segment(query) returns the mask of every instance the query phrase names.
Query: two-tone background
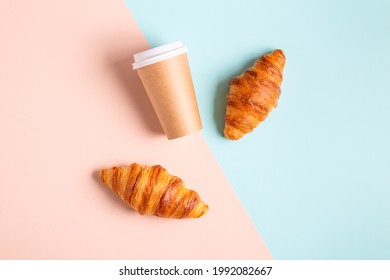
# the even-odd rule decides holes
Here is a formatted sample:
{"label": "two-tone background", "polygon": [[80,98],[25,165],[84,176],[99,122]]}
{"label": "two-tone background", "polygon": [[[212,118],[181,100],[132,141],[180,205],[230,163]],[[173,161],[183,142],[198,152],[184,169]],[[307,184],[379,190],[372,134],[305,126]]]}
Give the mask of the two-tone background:
{"label": "two-tone background", "polygon": [[[0,0],[0,259],[163,259],[252,259],[267,258],[286,259],[390,259],[390,87],[388,82],[390,74],[390,4],[385,0],[365,1],[133,1],[12,1]],[[204,128],[202,133],[172,141],[166,139],[139,80],[131,68],[132,56],[136,51],[181,39],[188,46],[190,63]],[[201,219],[180,221],[141,216],[123,206],[119,200],[99,183],[97,173],[100,168],[133,163],[164,165],[171,173],[178,175],[210,205],[210,212]],[[275,48],[284,49],[287,58],[279,107],[253,132],[236,143],[223,138],[224,109],[229,80],[250,66],[256,58]]]}

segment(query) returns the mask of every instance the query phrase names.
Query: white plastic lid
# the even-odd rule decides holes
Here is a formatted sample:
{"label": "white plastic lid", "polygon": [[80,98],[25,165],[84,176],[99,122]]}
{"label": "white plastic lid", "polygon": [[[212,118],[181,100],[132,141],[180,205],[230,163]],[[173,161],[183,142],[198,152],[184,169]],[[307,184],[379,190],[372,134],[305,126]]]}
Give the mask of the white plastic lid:
{"label": "white plastic lid", "polygon": [[188,52],[188,49],[183,44],[180,40],[168,44],[157,47],[144,51],[137,53],[133,55],[134,61],[132,65],[134,70],[163,60],[168,59],[181,54]]}

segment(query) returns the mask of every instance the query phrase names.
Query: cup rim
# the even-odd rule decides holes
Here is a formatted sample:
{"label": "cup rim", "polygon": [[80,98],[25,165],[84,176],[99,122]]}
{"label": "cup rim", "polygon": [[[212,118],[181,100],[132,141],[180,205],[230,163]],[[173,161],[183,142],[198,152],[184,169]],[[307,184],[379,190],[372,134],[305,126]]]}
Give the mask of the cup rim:
{"label": "cup rim", "polygon": [[189,52],[188,50],[180,40],[178,40],[173,42],[153,48],[137,53],[133,55],[134,63],[132,64],[133,70],[168,59],[181,54]]}

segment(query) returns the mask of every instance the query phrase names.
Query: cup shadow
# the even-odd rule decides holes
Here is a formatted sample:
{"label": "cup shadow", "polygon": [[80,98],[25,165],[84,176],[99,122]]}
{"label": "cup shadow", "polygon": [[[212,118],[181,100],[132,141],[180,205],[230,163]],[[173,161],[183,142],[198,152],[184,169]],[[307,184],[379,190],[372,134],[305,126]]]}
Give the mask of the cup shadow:
{"label": "cup shadow", "polygon": [[123,87],[123,91],[128,99],[130,103],[135,104],[134,108],[140,116],[146,128],[152,132],[158,134],[164,134],[164,132],[156,114],[149,99],[145,90],[140,80],[135,71],[132,70],[132,58],[127,58],[120,61],[112,62],[108,65],[111,69],[119,84]]}

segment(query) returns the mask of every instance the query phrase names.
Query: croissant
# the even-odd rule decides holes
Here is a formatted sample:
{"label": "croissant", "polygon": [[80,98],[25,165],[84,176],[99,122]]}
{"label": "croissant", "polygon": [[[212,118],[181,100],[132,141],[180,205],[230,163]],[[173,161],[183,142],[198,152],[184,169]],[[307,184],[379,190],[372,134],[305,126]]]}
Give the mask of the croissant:
{"label": "croissant", "polygon": [[233,140],[237,140],[241,138],[246,134],[252,131],[267,117],[271,110],[275,108],[281,92],[280,88],[282,80],[282,73],[285,63],[285,56],[282,50],[278,49],[272,52],[267,54],[256,60],[253,66],[239,76],[232,79],[229,85],[229,92],[227,96],[224,134],[226,138]]}
{"label": "croissant", "polygon": [[142,166],[136,163],[134,163],[127,167],[116,167],[100,170],[100,175],[101,181],[114,191],[125,203],[142,215],[147,214],[168,218],[197,218],[207,213],[208,209],[208,205],[204,204],[196,192],[187,188],[181,179],[168,173],[167,170],[159,165],[151,166]]}

